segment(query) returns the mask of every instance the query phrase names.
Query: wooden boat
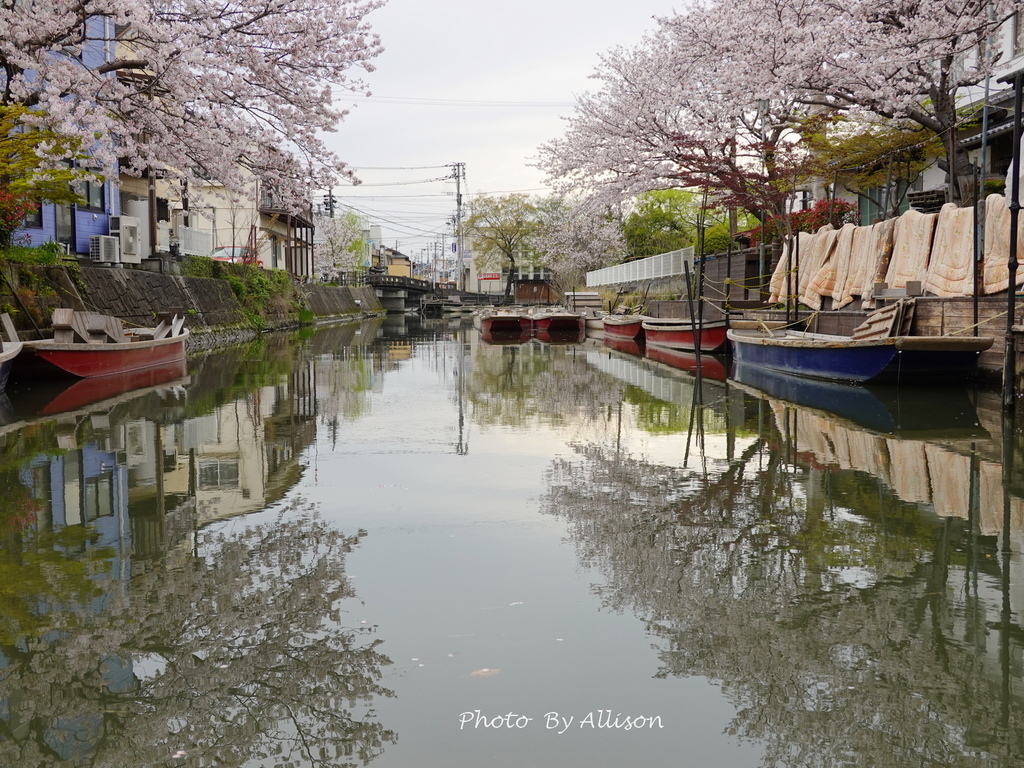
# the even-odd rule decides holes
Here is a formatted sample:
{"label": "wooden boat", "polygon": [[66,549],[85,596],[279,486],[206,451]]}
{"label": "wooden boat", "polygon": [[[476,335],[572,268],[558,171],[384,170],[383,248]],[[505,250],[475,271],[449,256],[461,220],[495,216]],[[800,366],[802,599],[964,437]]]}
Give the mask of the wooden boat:
{"label": "wooden boat", "polygon": [[638,342],[644,339],[644,329],[642,325],[644,321],[654,319],[643,315],[624,315],[608,314],[603,317],[603,327],[606,337],[610,337],[633,340]]}
{"label": "wooden boat", "polygon": [[17,362],[15,375],[63,375],[85,378],[131,372],[184,359],[189,332],[184,326],[184,315],[173,313],[159,317],[157,327],[125,330],[119,319],[96,313],[59,309],[53,315],[54,338],[24,342],[23,357]]}
{"label": "wooden boat", "polygon": [[699,347],[702,352],[712,353],[723,349],[727,342],[727,325],[725,320],[706,321],[698,327],[690,318],[648,318],[642,321],[645,343],[688,350],[695,350]]}
{"label": "wooden boat", "polygon": [[603,318],[604,314],[592,308],[585,308],[579,311],[583,314],[584,320],[585,330],[592,333],[599,333],[603,332],[604,328]]}
{"label": "wooden boat", "polygon": [[886,381],[916,383],[969,377],[976,371],[978,356],[995,342],[991,337],[893,336],[878,338],[857,338],[788,330],[733,329],[727,331],[737,366],[757,366],[794,375],[837,381],[856,382],[879,382]]}
{"label": "wooden boat", "polygon": [[585,321],[582,313],[570,311],[549,310],[535,313],[531,317],[533,330],[551,333],[585,332]]}
{"label": "wooden boat", "polygon": [[16,359],[23,349],[23,344],[19,340],[18,334],[8,313],[4,313],[0,316],[3,332],[3,341],[0,341],[0,392],[3,392],[5,388]]}
{"label": "wooden boat", "polygon": [[506,310],[484,310],[477,314],[479,328],[483,333],[498,334],[519,333],[523,330],[522,325],[523,313]]}

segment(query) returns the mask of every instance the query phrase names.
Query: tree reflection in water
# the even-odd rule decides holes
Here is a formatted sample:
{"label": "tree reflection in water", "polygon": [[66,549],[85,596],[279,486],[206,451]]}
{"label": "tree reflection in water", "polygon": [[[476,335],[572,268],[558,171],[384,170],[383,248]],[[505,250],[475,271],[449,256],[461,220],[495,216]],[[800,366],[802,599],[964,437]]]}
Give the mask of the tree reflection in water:
{"label": "tree reflection in water", "polygon": [[[7,546],[2,556],[37,565],[36,613],[24,627],[5,626],[0,649],[0,765],[149,766],[172,765],[350,766],[371,762],[396,736],[375,719],[371,706],[376,697],[394,695],[379,684],[382,668],[391,662],[379,652],[371,628],[345,628],[342,602],[355,596],[345,572],[345,556],[366,533],[348,537],[326,525],[313,508],[295,502],[272,518],[239,530],[238,521],[197,532],[192,551],[175,550],[126,583],[103,576],[106,553],[79,547],[77,556],[62,560],[32,554],[55,543],[23,535],[17,553]],[[75,581],[89,580],[93,587],[73,589]]]}
{"label": "tree reflection in water", "polygon": [[575,457],[554,460],[541,509],[567,520],[579,557],[602,573],[602,584],[594,587],[606,608],[640,615],[661,649],[661,676],[702,676],[719,682],[738,710],[728,732],[764,745],[766,766],[1012,766],[1024,761],[1024,688],[1018,664],[1024,655],[1019,619],[1008,610],[1008,558],[1001,556],[996,538],[978,535],[976,510],[967,519],[941,518],[901,498],[880,479],[860,471],[821,464],[747,398],[744,445],[727,464],[705,463],[700,471],[657,463],[628,453],[616,444],[577,443]]}

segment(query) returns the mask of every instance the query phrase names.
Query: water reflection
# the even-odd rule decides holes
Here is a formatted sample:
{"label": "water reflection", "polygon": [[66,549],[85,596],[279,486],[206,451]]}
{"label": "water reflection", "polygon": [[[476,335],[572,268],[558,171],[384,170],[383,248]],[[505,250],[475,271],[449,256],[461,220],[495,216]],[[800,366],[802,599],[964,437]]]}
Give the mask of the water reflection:
{"label": "water reflection", "polygon": [[[349,326],[318,333],[303,345],[276,339],[191,361],[191,381],[180,379],[96,400],[76,393],[11,391],[16,411],[0,437],[0,764],[102,766],[141,765],[350,765],[372,761],[396,736],[372,715],[373,702],[392,693],[378,681],[389,662],[372,630],[346,619],[341,606],[354,594],[345,570],[345,558],[366,533],[344,534],[323,522],[314,508],[294,501],[275,505],[300,475],[299,454],[311,443],[319,418],[337,419],[359,412],[374,375],[373,356],[351,352],[358,337],[373,338],[378,328]],[[60,398],[75,406],[54,416],[31,416],[34,403],[43,414]],[[245,525],[224,527],[216,521],[252,512]]]}
{"label": "water reflection", "polygon": [[[593,765],[628,754],[643,764],[670,764],[688,746],[705,750],[709,764],[784,766],[1011,766],[1024,759],[1024,619],[1022,433],[999,412],[998,397],[966,391],[938,393],[933,401],[870,391],[872,407],[854,408],[850,389],[811,401],[788,386],[687,374],[690,363],[587,342],[487,344],[466,322],[401,320],[331,327],[193,358],[186,373],[133,390],[68,397],[57,414],[38,415],[60,396],[13,390],[0,429],[0,765],[451,765]],[[543,727],[500,741],[457,733],[457,716],[468,709],[576,712],[621,703],[673,723],[661,739],[607,733],[599,740],[546,738]],[[730,705],[726,733],[693,729],[712,698],[701,680],[713,681]],[[394,558],[362,565],[357,596],[346,565],[380,538],[390,542]],[[328,520],[296,496],[296,487],[346,499]],[[370,615],[405,605],[378,628],[351,613],[358,597]],[[609,617],[626,617],[646,631],[627,657],[628,634]],[[589,583],[575,594],[568,572]],[[607,612],[584,609],[595,594]]]}
{"label": "water reflection", "polygon": [[[702,464],[689,467],[681,455],[666,463],[623,450],[622,443],[580,442],[575,457],[554,460],[542,509],[568,520],[580,559],[599,567],[607,582],[596,587],[608,607],[637,614],[660,643],[662,678],[703,676],[718,681],[737,708],[729,733],[765,744],[765,765],[1013,765],[1024,759],[1022,666],[1024,651],[1021,537],[1024,503],[1004,485],[998,402],[967,392],[916,394],[933,415],[929,421],[895,410],[916,424],[910,438],[872,429],[842,416],[730,383],[718,396],[696,398],[697,382],[668,376],[639,360],[606,352],[589,358],[593,366],[658,398],[665,410],[678,414],[673,429],[732,436],[736,441],[707,442]],[[646,428],[639,408],[635,424]]]}

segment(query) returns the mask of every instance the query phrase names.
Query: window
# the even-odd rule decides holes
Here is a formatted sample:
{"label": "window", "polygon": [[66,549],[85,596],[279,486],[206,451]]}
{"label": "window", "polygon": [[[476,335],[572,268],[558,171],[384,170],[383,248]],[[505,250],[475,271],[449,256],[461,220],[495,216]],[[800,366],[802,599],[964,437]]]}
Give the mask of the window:
{"label": "window", "polygon": [[81,181],[77,189],[79,193],[84,199],[84,203],[81,207],[92,210],[103,210],[104,206],[104,197],[103,182],[92,179]]}
{"label": "window", "polygon": [[43,224],[42,215],[42,203],[37,203],[34,209],[29,213],[25,217],[23,225],[26,228],[42,228]]}

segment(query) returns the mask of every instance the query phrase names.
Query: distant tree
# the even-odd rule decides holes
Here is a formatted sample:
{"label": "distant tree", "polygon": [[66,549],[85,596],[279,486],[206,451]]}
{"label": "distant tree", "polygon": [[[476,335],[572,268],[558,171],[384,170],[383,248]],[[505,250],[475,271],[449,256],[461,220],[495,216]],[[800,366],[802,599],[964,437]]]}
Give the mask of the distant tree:
{"label": "distant tree", "polygon": [[318,235],[314,258],[314,272],[324,281],[336,280],[341,272],[351,271],[359,267],[364,244],[361,238],[364,227],[362,219],[355,212],[349,211],[335,217],[323,216],[316,217],[314,224]]}
{"label": "distant tree", "polygon": [[532,239],[540,229],[538,206],[525,194],[515,193],[501,196],[482,196],[474,199],[471,206],[471,214],[464,223],[465,229],[472,237],[476,263],[478,268],[501,266],[507,267],[509,275],[505,288],[505,298],[511,295],[513,275],[523,259],[527,258],[533,249]]}
{"label": "distant tree", "polygon": [[695,220],[696,216],[694,194],[686,190],[654,190],[638,196],[632,209],[621,224],[630,260],[659,254],[692,246],[695,241]]}
{"label": "distant tree", "polygon": [[566,291],[585,282],[585,272],[620,262],[625,256],[626,250],[617,213],[592,200],[552,196],[536,200],[540,226],[531,241],[546,267],[550,268],[559,287]]}

